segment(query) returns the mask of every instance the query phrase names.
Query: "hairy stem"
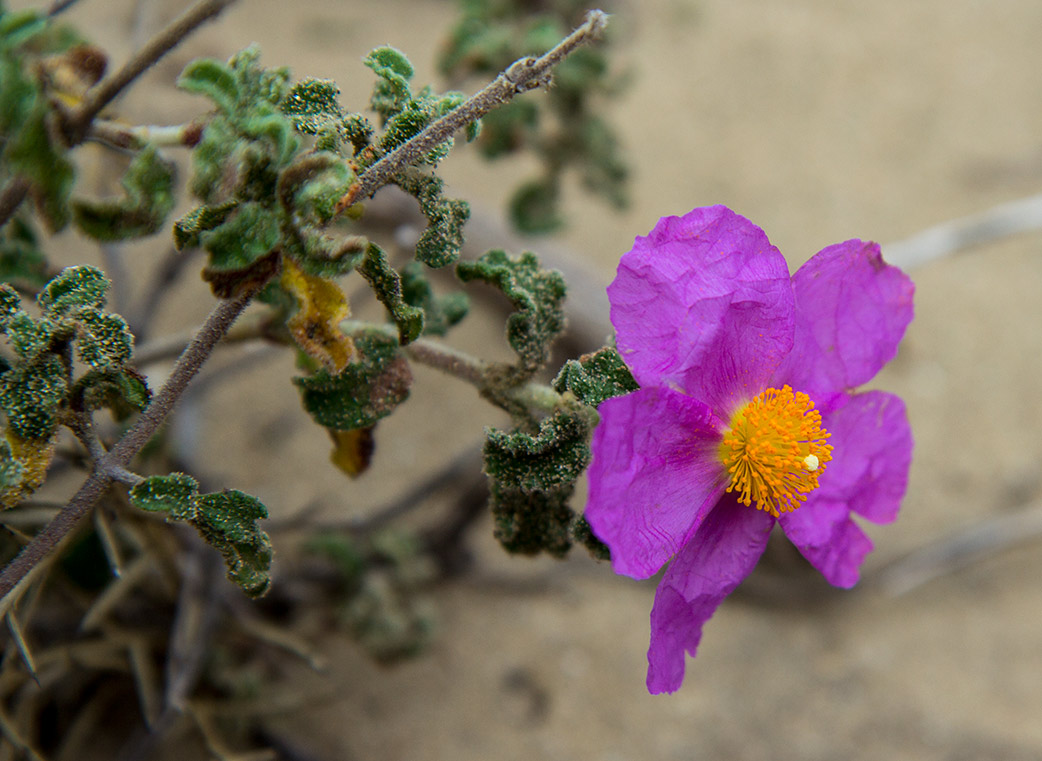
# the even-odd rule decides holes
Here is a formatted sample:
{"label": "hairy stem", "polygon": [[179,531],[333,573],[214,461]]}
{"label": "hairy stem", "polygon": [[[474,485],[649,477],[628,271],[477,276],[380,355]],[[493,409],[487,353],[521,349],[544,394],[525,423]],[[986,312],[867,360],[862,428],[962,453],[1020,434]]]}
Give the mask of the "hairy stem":
{"label": "hairy stem", "polygon": [[336,212],[341,212],[359,200],[370,196],[387,183],[398,173],[447,140],[456,132],[477,120],[495,108],[509,102],[515,95],[550,83],[550,70],[581,45],[599,38],[607,24],[608,15],[599,10],[591,10],[581,25],[549,51],[538,58],[530,57],[518,60],[475,95],[368,168],[338,203]]}
{"label": "hairy stem", "polygon": [[133,480],[124,468],[149,440],[175,405],[190,381],[251,299],[256,290],[251,290],[233,300],[223,301],[216,306],[177,362],[168,380],[133,426],[110,451],[101,456],[92,473],[64,508],[0,573],[0,601],[76,527],[114,480]]}
{"label": "hairy stem", "polygon": [[[403,353],[411,360],[439,370],[468,383],[483,391],[492,389],[501,366],[487,362],[448,345],[427,339],[420,338],[401,348]],[[531,409],[551,412],[561,406],[564,398],[550,386],[535,382],[528,382],[504,389],[496,388],[498,393]],[[398,332],[393,326],[350,321],[346,321],[341,324],[341,329],[350,336],[365,333],[376,333],[397,340]]]}
{"label": "hairy stem", "polygon": [[177,45],[199,26],[220,13],[235,0],[201,0],[148,42],[118,71],[106,78],[87,93],[83,103],[71,114],[65,126],[70,144],[75,145],[84,139],[94,118],[131,83],[152,66],[163,56]]}

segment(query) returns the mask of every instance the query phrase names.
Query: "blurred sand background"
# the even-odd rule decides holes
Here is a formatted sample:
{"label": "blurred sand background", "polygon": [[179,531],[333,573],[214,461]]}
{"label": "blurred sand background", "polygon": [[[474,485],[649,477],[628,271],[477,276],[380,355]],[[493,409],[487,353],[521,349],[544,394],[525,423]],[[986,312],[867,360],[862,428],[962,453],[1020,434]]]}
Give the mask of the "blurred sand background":
{"label": "blurred sand background", "polygon": [[[873,384],[905,396],[918,446],[902,516],[893,526],[870,528],[878,548],[868,559],[862,588],[834,592],[798,570],[762,569],[712,618],[680,693],[652,698],[644,688],[649,613],[655,585],[617,577],[578,550],[568,562],[506,558],[491,539],[491,522],[482,522],[471,538],[478,556],[473,572],[436,589],[439,635],[426,656],[389,670],[374,666],[349,640],[331,633],[318,644],[330,662],[327,675],[298,677],[322,702],[278,718],[319,759],[584,759],[1025,760],[1042,758],[1042,544],[1033,540],[895,597],[876,582],[882,569],[911,550],[1042,497],[1042,394],[1042,234],[990,244],[916,270],[917,315],[898,358]],[[661,216],[723,202],[763,227],[794,268],[823,246],[854,236],[892,242],[937,223],[1040,191],[1042,177],[1042,3],[1025,0],[878,0],[869,4],[828,0],[644,0],[617,3],[612,32],[633,84],[608,106],[633,169],[631,208],[620,213],[583,196],[575,182],[565,193],[571,227],[552,244],[573,250],[600,289],[611,280],[619,256]],[[292,358],[281,355],[250,370],[246,403],[240,389],[212,393],[198,433],[212,477],[259,495],[277,515],[289,515],[317,498],[326,514],[360,514],[404,489],[407,468],[431,472],[501,419],[469,390],[419,368],[412,400],[380,429],[375,467],[358,482],[348,482],[327,464],[327,434],[306,421],[289,381]],[[176,91],[172,84],[185,62],[201,54],[223,59],[253,41],[261,45],[264,64],[289,64],[295,76],[334,78],[351,110],[364,107],[372,78],[359,59],[378,44],[404,49],[417,68],[416,83],[438,82],[433,58],[456,13],[450,1],[243,0],[153,70],[119,107],[130,122],[177,123],[202,111],[203,101]],[[119,61],[188,3],[83,0],[69,15]],[[476,215],[492,219],[531,166],[522,161],[488,164],[464,149],[443,164],[454,194],[473,201]],[[161,325],[179,331],[197,323],[212,302],[204,284],[189,277]],[[499,328],[476,321],[451,341],[492,354],[506,351]],[[158,257],[166,242],[140,246],[141,257]]]}

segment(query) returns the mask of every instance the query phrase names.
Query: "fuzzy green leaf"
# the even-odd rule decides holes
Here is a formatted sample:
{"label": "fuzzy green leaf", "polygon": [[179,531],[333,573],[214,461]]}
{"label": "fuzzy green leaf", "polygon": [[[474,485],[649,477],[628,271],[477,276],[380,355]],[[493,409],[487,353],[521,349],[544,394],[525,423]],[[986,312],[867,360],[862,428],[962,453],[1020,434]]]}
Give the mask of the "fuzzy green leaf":
{"label": "fuzzy green leaf", "polygon": [[389,264],[385,253],[375,244],[369,243],[364,260],[357,268],[360,274],[368,281],[379,301],[384,305],[397,326],[399,334],[399,343],[403,346],[415,340],[423,332],[424,322],[424,313],[422,309],[408,304],[403,298],[401,283],[398,274]]}
{"label": "fuzzy green leaf", "polygon": [[97,200],[77,199],[72,202],[73,218],[81,231],[99,241],[119,241],[153,234],[163,225],[174,204],[173,186],[174,178],[173,166],[164,161],[153,146],[147,146],[136,155],[122,180],[125,196],[120,199]]}
{"label": "fuzzy green leaf", "polygon": [[42,286],[48,280],[47,261],[38,244],[37,237],[29,221],[21,216],[15,216],[0,231],[0,282],[18,281],[31,286]]}
{"label": "fuzzy green leaf", "polygon": [[419,262],[411,261],[403,268],[401,275],[402,297],[406,303],[422,309],[424,314],[424,335],[444,336],[450,328],[460,322],[466,315],[469,310],[470,302],[466,293],[456,292],[440,296],[435,294],[424,272],[424,268]]}
{"label": "fuzzy green leaf", "polygon": [[19,437],[25,439],[49,439],[54,432],[57,424],[57,411],[66,395],[67,385],[64,367],[59,357],[47,354],[40,362],[20,364],[0,375],[0,407],[6,415],[8,428]]}
{"label": "fuzzy green leaf", "polygon": [[457,261],[463,242],[463,226],[469,217],[470,212],[469,205],[464,201],[444,198],[443,193],[444,182],[436,176],[403,173],[394,180],[403,190],[417,198],[421,211],[428,220],[428,225],[417,243],[416,258],[433,269],[445,266]]}
{"label": "fuzzy green leaf", "polygon": [[551,233],[563,226],[563,219],[558,215],[559,199],[559,191],[558,184],[554,178],[529,181],[523,184],[514,192],[509,203],[509,212],[512,223],[521,232],[534,235]]}
{"label": "fuzzy green leaf", "polygon": [[77,346],[79,358],[92,367],[102,369],[108,368],[112,369],[120,367],[128,361],[131,355],[133,346],[133,336],[123,317],[113,314],[105,314],[92,310],[84,310],[78,315],[77,326]]}
{"label": "fuzzy green leaf", "polygon": [[338,100],[340,90],[333,81],[307,78],[294,85],[280,105],[282,112],[291,118],[297,131],[308,134],[317,134],[326,127],[339,124],[343,112]]}
{"label": "fuzzy green leaf", "polygon": [[102,408],[111,409],[117,420],[124,420],[134,412],[143,410],[148,404],[151,398],[151,393],[143,376],[130,368],[124,367],[117,370],[111,369],[91,370],[76,381],[70,393],[74,407],[90,411]]}
{"label": "fuzzy green leaf", "polygon": [[196,503],[199,485],[195,478],[183,473],[175,473],[165,476],[150,476],[129,491],[130,502],[142,510],[167,513],[172,519],[190,521],[196,518],[198,511]]}
{"label": "fuzzy green leaf", "polygon": [[75,179],[75,169],[66,157],[64,149],[52,141],[53,132],[48,125],[48,109],[42,98],[35,105],[16,133],[9,138],[3,152],[4,162],[12,173],[22,175],[30,181],[36,208],[52,231],[59,231],[67,224],[69,215],[68,201]]}
{"label": "fuzzy green leaf", "polygon": [[200,235],[204,232],[218,228],[238,206],[239,201],[231,201],[215,206],[200,206],[187,213],[174,224],[173,232],[175,245],[178,250],[182,250],[187,247],[194,248],[200,246]]}
{"label": "fuzzy green leaf", "polygon": [[398,356],[398,345],[396,341],[370,336],[359,336],[354,341],[362,358],[360,362],[349,364],[341,373],[334,375],[322,370],[308,377],[294,378],[294,383],[301,389],[303,405],[316,422],[325,427],[336,430],[351,430],[370,426],[389,414],[408,397],[411,378],[408,364]]}
{"label": "fuzzy green leaf", "polygon": [[6,283],[0,281],[0,331],[6,332],[8,323],[21,308],[21,302],[17,292],[10,286]]}
{"label": "fuzzy green leaf", "polygon": [[240,491],[232,490],[200,495],[198,491],[198,481],[182,472],[163,476],[151,476],[130,490],[131,503],[144,510],[167,513],[169,519],[186,521],[194,526],[205,540],[221,553],[226,563],[228,577],[250,596],[258,596],[264,593],[270,585],[270,566],[272,550],[268,536],[256,526],[256,520],[268,517],[267,509],[259,500]]}
{"label": "fuzzy green leaf", "polygon": [[605,347],[592,354],[585,355],[576,360],[568,360],[553,382],[553,386],[560,394],[570,390],[580,402],[593,407],[599,406],[604,400],[634,391],[639,387],[616,348]]}
{"label": "fuzzy green leaf", "polygon": [[548,358],[551,344],[564,327],[565,322],[562,306],[566,291],[564,280],[559,271],[540,269],[537,257],[528,251],[517,258],[508,257],[502,250],[492,250],[474,262],[463,262],[457,265],[457,274],[463,282],[481,280],[500,289],[518,310],[507,319],[507,340],[519,358],[518,369],[522,376],[528,376],[544,366]]}
{"label": "fuzzy green leaf", "polygon": [[242,94],[235,74],[228,65],[215,59],[197,59],[187,64],[177,81],[177,86],[186,91],[207,96],[226,114],[234,114]]}
{"label": "fuzzy green leaf", "polygon": [[65,268],[47,284],[37,297],[37,301],[45,316],[52,319],[57,319],[85,308],[100,310],[105,307],[107,290],[110,282],[101,270],[93,266],[82,265]]}
{"label": "fuzzy green leaf", "polygon": [[273,553],[270,540],[266,533],[257,527],[256,520],[268,518],[268,510],[259,500],[238,490],[225,490],[219,493],[205,494],[197,499],[198,515],[194,523],[204,538],[222,554],[226,563],[228,577],[249,595],[255,597],[264,594],[270,585],[270,565]]}
{"label": "fuzzy green leaf", "polygon": [[272,251],[280,238],[277,216],[257,202],[249,202],[239,206],[230,218],[214,229],[202,232],[199,236],[200,245],[211,254],[209,269],[217,272],[243,270]]}
{"label": "fuzzy green leaf", "polygon": [[484,468],[490,478],[491,505],[496,524],[495,535],[505,549],[512,553],[533,554],[543,551],[558,557],[565,555],[572,545],[572,528],[577,519],[567,503],[574,491],[576,482],[590,461],[590,426],[580,413],[560,411],[543,421],[536,436],[520,431],[489,430],[484,450]]}
{"label": "fuzzy green leaf", "polygon": [[414,73],[413,67],[404,54],[392,47],[383,47],[373,50],[362,62],[380,77],[375,84],[370,103],[372,110],[381,115],[385,122],[402,109],[411,96],[410,81]]}

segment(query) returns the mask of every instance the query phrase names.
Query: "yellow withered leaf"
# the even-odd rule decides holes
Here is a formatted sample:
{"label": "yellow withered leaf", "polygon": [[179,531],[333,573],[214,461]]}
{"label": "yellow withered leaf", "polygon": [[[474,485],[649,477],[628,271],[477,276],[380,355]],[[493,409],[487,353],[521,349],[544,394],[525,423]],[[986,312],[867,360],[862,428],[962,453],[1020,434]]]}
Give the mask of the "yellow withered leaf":
{"label": "yellow withered leaf", "polygon": [[331,461],[341,470],[353,478],[364,472],[369,466],[374,446],[372,433],[373,426],[351,430],[330,430],[330,435],[334,443],[334,448],[330,456]]}
{"label": "yellow withered leaf", "polygon": [[311,357],[319,362],[331,373],[340,373],[356,356],[357,350],[352,339],[341,331],[339,323],[350,315],[350,309],[346,297],[337,284],[330,280],[310,275],[302,271],[292,260],[284,258],[280,284],[297,299],[298,310],[288,322],[288,327],[297,344]]}
{"label": "yellow withered leaf", "polygon": [[19,462],[23,468],[21,481],[16,485],[0,491],[0,508],[8,508],[16,505],[36,491],[46,480],[47,471],[54,454],[57,437],[46,439],[24,439],[8,430],[5,436],[15,460]]}

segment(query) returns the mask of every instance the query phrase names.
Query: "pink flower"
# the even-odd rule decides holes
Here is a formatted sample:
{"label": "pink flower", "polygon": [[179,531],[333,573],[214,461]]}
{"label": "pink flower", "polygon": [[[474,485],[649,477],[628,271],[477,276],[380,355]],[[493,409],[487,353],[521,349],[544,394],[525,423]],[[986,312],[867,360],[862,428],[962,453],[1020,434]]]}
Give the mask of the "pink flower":
{"label": "pink flower", "polygon": [[851,514],[882,524],[895,520],[906,485],[913,441],[901,399],[882,391],[853,392],[892,359],[913,313],[913,284],[900,270],[883,263],[878,245],[854,239],[825,248],[790,277],[785,260],[760,228],[723,206],[697,208],[685,216],[664,218],[624,256],[608,292],[618,348],[641,388],[603,403],[594,436],[587,518],[596,535],[609,546],[615,572],[646,579],[670,563],[658,586],[652,611],[647,685],[650,693],[675,692],[683,681],[685,652],[695,656],[704,623],[754,567],[775,523],[833,586],[853,587],[872,544]]}

